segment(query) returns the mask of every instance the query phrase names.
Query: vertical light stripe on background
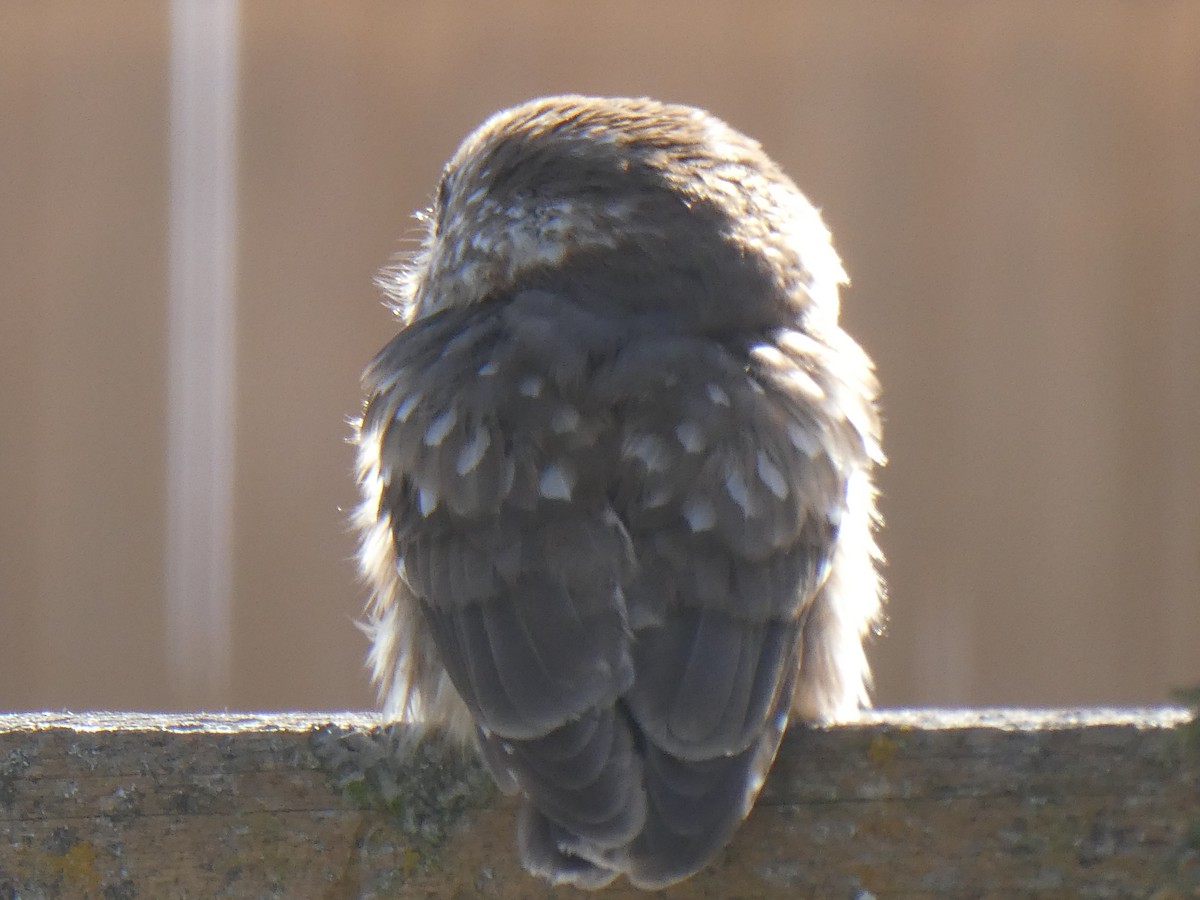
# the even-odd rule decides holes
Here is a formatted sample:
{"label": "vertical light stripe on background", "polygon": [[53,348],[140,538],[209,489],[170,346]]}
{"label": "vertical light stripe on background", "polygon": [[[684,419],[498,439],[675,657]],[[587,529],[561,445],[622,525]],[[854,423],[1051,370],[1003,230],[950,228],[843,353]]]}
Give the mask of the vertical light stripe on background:
{"label": "vertical light stripe on background", "polygon": [[232,539],[235,362],[236,148],[238,66],[238,0],[172,0],[171,11],[169,310],[168,319],[168,428],[165,649],[174,702],[184,705],[214,705],[230,682],[231,648]]}

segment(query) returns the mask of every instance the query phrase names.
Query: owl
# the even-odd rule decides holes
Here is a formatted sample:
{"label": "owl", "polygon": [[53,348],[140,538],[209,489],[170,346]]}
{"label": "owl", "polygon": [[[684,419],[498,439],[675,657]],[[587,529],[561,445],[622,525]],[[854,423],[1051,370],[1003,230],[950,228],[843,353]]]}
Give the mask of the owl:
{"label": "owl", "polygon": [[701,109],[641,99],[556,96],[500,111],[466,138],[443,169],[421,250],[380,277],[402,323],[399,332],[365,368],[365,406],[356,430],[361,570],[369,587],[369,663],[388,718],[418,721],[474,744],[499,787],[522,798],[515,834],[524,867],[554,882],[596,889],[623,875],[641,889],[659,888],[691,876],[721,850],[755,801],[788,723],[844,719],[869,702],[864,640],[878,625],[881,607],[873,472],[883,461],[872,362],[838,324],[842,267],[818,213],[757,143]]}

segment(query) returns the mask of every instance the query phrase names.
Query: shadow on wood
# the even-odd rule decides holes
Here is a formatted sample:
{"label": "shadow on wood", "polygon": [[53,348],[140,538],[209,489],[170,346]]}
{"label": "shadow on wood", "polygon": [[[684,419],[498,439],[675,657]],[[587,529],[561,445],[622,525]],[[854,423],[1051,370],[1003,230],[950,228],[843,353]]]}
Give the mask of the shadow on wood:
{"label": "shadow on wood", "polygon": [[498,795],[473,759],[434,742],[411,748],[405,727],[378,728],[370,715],[308,714],[153,716],[134,714],[0,714],[0,898],[384,898],[664,897],[715,898],[1155,897],[1159,900],[1200,897],[1200,725],[1181,709],[1059,711],[882,711],[854,725],[790,732],[754,813],[711,867],[686,883],[648,896],[620,882],[595,896],[544,885],[522,873],[515,856],[512,799]]}

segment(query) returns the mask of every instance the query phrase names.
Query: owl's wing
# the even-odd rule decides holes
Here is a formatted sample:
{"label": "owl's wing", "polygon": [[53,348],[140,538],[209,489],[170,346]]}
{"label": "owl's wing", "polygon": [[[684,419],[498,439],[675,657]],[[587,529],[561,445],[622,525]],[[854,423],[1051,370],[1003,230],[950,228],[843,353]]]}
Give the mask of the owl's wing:
{"label": "owl's wing", "polygon": [[723,343],[705,337],[665,335],[632,343],[616,359],[602,388],[620,400],[617,508],[633,542],[639,568],[627,594],[636,678],[624,698],[643,738],[649,811],[646,826],[621,862],[634,881],[652,887],[689,874],[720,848],[750,807],[776,751],[787,718],[800,660],[803,627],[813,599],[827,577],[844,506],[846,478],[837,458],[837,423],[828,421],[817,385],[798,360],[771,344]]}
{"label": "owl's wing", "polygon": [[470,310],[448,310],[410,325],[381,354],[366,375],[372,395],[362,425],[364,441],[378,443],[379,514],[393,540],[403,591],[476,724],[484,757],[501,786],[528,796],[518,832],[525,863],[536,872],[594,888],[623,871],[644,887],[664,885],[692,873],[725,843],[756,797],[786,723],[801,657],[805,617],[829,570],[846,494],[846,464],[838,456],[839,427],[801,358],[773,346],[679,334],[655,322],[614,322],[563,296],[531,291]]}
{"label": "owl's wing", "polygon": [[[609,501],[615,459],[612,411],[593,402],[588,387],[595,361],[619,342],[613,325],[546,294],[511,297],[470,311],[448,310],[410,324],[378,357],[365,376],[371,392],[359,440],[378,443],[379,517],[387,521],[403,586],[398,600],[412,603],[440,661],[475,722],[484,757],[502,787],[520,790],[571,839],[594,849],[624,846],[640,829],[645,815],[636,737],[618,701],[635,679],[624,593],[634,570],[631,544]],[[574,880],[599,884],[616,874],[576,859]],[[437,690],[418,678],[417,692]]]}

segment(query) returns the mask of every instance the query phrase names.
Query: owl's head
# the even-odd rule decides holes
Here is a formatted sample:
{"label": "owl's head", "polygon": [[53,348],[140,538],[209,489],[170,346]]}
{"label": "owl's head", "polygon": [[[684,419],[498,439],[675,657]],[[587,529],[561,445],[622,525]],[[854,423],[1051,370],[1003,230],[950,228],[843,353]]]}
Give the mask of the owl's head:
{"label": "owl's head", "polygon": [[666,315],[724,328],[738,319],[837,318],[837,285],[846,279],[819,214],[757,143],[701,109],[644,99],[602,98],[567,95],[539,99],[496,113],[466,138],[444,168],[433,207],[424,213],[427,232],[420,252],[382,274],[380,282],[407,322],[446,308],[482,303],[526,287],[560,289],[569,280],[631,314]]}

